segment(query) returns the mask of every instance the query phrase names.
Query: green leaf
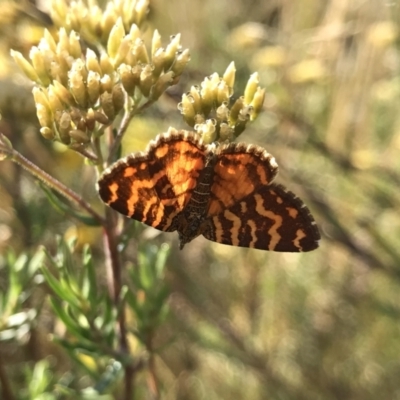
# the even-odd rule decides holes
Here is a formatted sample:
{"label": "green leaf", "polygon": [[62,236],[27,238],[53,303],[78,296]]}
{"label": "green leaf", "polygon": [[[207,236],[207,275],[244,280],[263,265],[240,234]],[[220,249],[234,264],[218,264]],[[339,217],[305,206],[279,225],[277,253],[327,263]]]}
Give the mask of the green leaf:
{"label": "green leaf", "polygon": [[79,308],[80,304],[76,297],[75,293],[70,290],[70,286],[62,279],[58,280],[44,267],[41,269],[47,283],[58,298],[67,302],[74,305],[75,307]]}
{"label": "green leaf", "polygon": [[44,184],[40,182],[40,186],[45,193],[49,201],[54,208],[61,213],[69,215],[77,219],[84,224],[88,226],[100,226],[99,221],[92,217],[85,214],[80,213],[73,208],[71,206],[64,197],[63,197]]}
{"label": "green leaf", "polygon": [[96,272],[94,266],[91,252],[89,246],[85,244],[83,251],[82,260],[83,266],[84,276],[82,284],[82,293],[85,298],[88,299],[90,303],[95,304],[97,300],[97,285]]}
{"label": "green leaf", "polygon": [[47,398],[55,398],[49,393],[45,393],[51,382],[52,377],[52,373],[49,369],[49,363],[45,360],[41,360],[36,363],[33,371],[31,380],[29,384],[29,394],[32,399]]}
{"label": "green leaf", "polygon": [[72,334],[76,336],[77,339],[86,340],[90,340],[90,334],[88,334],[88,329],[83,327],[77,322],[75,318],[71,318],[71,316],[55,299],[50,299],[51,306],[59,319],[63,322],[66,327]]}

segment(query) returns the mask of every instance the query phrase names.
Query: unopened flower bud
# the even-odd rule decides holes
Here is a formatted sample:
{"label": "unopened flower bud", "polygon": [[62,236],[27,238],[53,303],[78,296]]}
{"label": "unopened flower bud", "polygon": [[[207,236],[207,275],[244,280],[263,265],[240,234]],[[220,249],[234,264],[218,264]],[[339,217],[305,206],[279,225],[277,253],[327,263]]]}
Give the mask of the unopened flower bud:
{"label": "unopened flower bud", "polygon": [[153,100],[157,100],[173,82],[174,72],[170,71],[164,74],[163,74],[157,79],[155,83],[151,88],[150,94],[150,98]]}
{"label": "unopened flower bud", "polygon": [[107,75],[106,74],[111,76],[114,72],[115,71],[111,61],[107,54],[102,54],[100,59],[100,63],[101,69],[103,75]]}
{"label": "unopened flower bud", "polygon": [[135,55],[138,61],[139,62],[143,64],[147,64],[149,63],[149,59],[146,47],[143,40],[141,39],[137,39],[134,43],[133,52]]}
{"label": "unopened flower bud", "polygon": [[190,60],[190,53],[188,49],[185,49],[179,54],[177,56],[174,63],[171,68],[171,70],[175,73],[176,79],[175,84],[179,79],[179,78],[186,66]]}
{"label": "unopened flower bud", "polygon": [[265,88],[262,88],[258,87],[256,93],[254,94],[252,102],[249,104],[252,106],[253,110],[251,114],[251,120],[254,120],[258,115],[262,109],[265,97]]}
{"label": "unopened flower bud", "polygon": [[224,80],[221,80],[218,85],[217,88],[217,89],[216,103],[219,105],[225,102],[229,101],[230,95],[231,97],[231,92],[230,88]]}
{"label": "unopened flower bud", "polygon": [[100,75],[102,74],[102,70],[99,63],[98,59],[94,51],[88,48],[86,52],[86,67],[89,73],[91,71],[98,73]]}
{"label": "unopened flower bud", "polygon": [[249,105],[252,101],[257,89],[259,84],[259,79],[257,71],[250,76],[250,77],[247,83],[244,93],[244,103]]}
{"label": "unopened flower bud", "polygon": [[100,76],[97,72],[91,71],[89,71],[87,81],[87,89],[89,100],[91,105],[95,105],[97,102],[99,98],[100,92]]}
{"label": "unopened flower bud", "polygon": [[153,85],[153,81],[152,68],[150,65],[146,65],[143,69],[140,75],[140,89],[142,94],[146,97],[148,97],[150,92],[151,86]]}
{"label": "unopened flower bud", "polygon": [[129,95],[133,95],[136,84],[139,83],[139,79],[136,83],[132,72],[132,67],[129,65],[125,64],[121,64],[118,68],[118,72],[121,78],[121,81],[123,86],[125,90]]}
{"label": "unopened flower bud", "polygon": [[167,70],[171,67],[175,60],[176,59],[178,50],[180,50],[181,46],[180,45],[181,34],[179,33],[171,37],[171,41],[167,46],[165,50],[164,65],[164,69]]}
{"label": "unopened flower bud", "polygon": [[194,126],[195,123],[194,118],[196,113],[194,107],[193,103],[194,103],[193,97],[189,94],[183,94],[182,97],[182,102],[178,104],[178,108],[183,116],[184,119],[189,126]]}
{"label": "unopened flower bud", "polygon": [[158,31],[157,29],[153,31],[152,45],[151,52],[153,61],[154,63],[154,56],[159,49],[162,48],[161,36]]}
{"label": "unopened flower bud", "polygon": [[231,107],[229,117],[229,124],[230,126],[234,126],[236,123],[239,117],[239,114],[244,105],[243,103],[244,101],[243,96],[240,96]]}
{"label": "unopened flower bud", "polygon": [[54,91],[59,98],[64,104],[69,105],[73,105],[74,103],[71,93],[60,83],[58,81],[54,81],[53,83],[54,87]]}
{"label": "unopened flower bud", "polygon": [[202,99],[200,94],[200,90],[199,86],[195,85],[194,85],[190,88],[190,92],[189,92],[193,100],[193,104],[195,112],[197,113],[201,113],[203,112],[202,105]]}
{"label": "unopened flower bud", "polygon": [[108,39],[107,48],[107,52],[109,56],[111,59],[115,59],[117,56],[119,48],[120,48],[121,42],[125,34],[125,32],[123,24],[121,17],[119,17],[114,25],[111,30]]}
{"label": "unopened flower bud", "polygon": [[48,127],[42,127],[41,129],[40,127],[40,132],[43,137],[48,140],[53,140],[55,137],[54,131]]}
{"label": "unopened flower bud", "polygon": [[113,82],[110,76],[109,75],[105,75],[101,78],[100,82],[101,88],[101,92],[109,92],[111,93],[113,86]]}
{"label": "unopened flower bud", "polygon": [[234,62],[231,62],[227,68],[222,78],[230,88],[233,88],[234,86],[235,80],[235,76],[236,70]]}
{"label": "unopened flower bud", "polygon": [[86,108],[87,106],[87,95],[83,77],[77,70],[71,70],[69,76],[69,87],[72,94],[78,105],[79,104],[81,107]]}
{"label": "unopened flower bud", "polygon": [[113,103],[116,115],[120,110],[124,109],[123,108],[125,103],[125,93],[121,84],[118,84],[113,87],[112,91],[112,95]]}
{"label": "unopened flower bud", "polygon": [[43,86],[47,86],[50,84],[51,80],[50,81],[49,71],[47,71],[44,58],[38,47],[37,48],[36,46],[31,49],[30,53],[30,57],[32,61],[32,65],[38,76]]}
{"label": "unopened flower bud", "polygon": [[71,31],[69,38],[69,52],[73,58],[78,59],[82,56],[82,52],[80,44],[80,38],[78,34],[74,31]]}
{"label": "unopened flower bud", "polygon": [[12,50],[10,51],[11,55],[18,66],[30,80],[31,80],[38,83],[40,81],[39,77],[37,73],[31,64],[25,59],[21,53],[17,51]]}
{"label": "unopened flower bud", "polygon": [[115,116],[115,112],[113,103],[112,94],[108,92],[104,92],[100,97],[100,103],[104,113],[108,118],[110,121],[114,120]]}
{"label": "unopened flower bud", "polygon": [[75,129],[77,130],[72,130],[69,132],[69,136],[76,142],[78,143],[85,144],[90,142],[90,134],[79,129]]}
{"label": "unopened flower bud", "polygon": [[94,111],[93,114],[94,120],[103,125],[108,125],[110,124],[110,120],[102,113],[98,111]]}

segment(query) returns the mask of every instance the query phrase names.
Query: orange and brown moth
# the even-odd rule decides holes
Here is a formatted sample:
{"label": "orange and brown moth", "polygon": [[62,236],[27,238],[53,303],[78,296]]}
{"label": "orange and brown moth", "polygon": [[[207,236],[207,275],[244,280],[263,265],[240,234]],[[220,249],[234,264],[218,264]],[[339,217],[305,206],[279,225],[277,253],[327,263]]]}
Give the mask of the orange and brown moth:
{"label": "orange and brown moth", "polygon": [[155,140],[151,141],[146,151],[130,155],[118,161],[104,172],[97,183],[100,196],[105,203],[122,214],[165,232],[178,231],[181,249],[200,234],[212,241],[224,244],[275,251],[288,252],[312,251],[318,247],[320,236],[317,226],[310,212],[303,202],[294,194],[281,185],[273,183],[278,167],[274,157],[261,147],[242,143],[233,143],[217,146],[204,144],[197,134],[193,132],[173,131],[158,135]]}

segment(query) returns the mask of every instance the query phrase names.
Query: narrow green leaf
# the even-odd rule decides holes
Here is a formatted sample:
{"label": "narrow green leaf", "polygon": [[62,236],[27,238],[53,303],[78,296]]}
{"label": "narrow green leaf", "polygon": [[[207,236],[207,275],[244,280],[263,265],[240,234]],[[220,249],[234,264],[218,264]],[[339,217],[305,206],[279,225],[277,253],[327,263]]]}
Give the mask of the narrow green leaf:
{"label": "narrow green leaf", "polygon": [[85,292],[82,286],[82,292],[86,298],[91,302],[89,303],[95,303],[97,300],[97,284],[96,273],[93,262],[91,251],[89,246],[85,244],[83,251],[82,259],[83,263],[83,267],[85,274]]}
{"label": "narrow green leaf", "polygon": [[85,214],[80,213],[73,208],[71,206],[64,198],[47,186],[41,183],[40,184],[41,188],[45,193],[51,205],[58,211],[63,214],[69,215],[77,219],[81,222],[88,226],[100,226],[100,223],[94,218]]}
{"label": "narrow green leaf", "polygon": [[79,302],[78,302],[74,293],[70,291],[70,287],[66,283],[64,280],[57,280],[44,266],[41,270],[44,276],[47,283],[52,290],[58,298],[74,305],[74,306],[79,308],[80,306]]}
{"label": "narrow green leaf", "polygon": [[69,315],[59,303],[55,299],[50,299],[51,306],[59,319],[63,322],[66,327],[72,334],[76,336],[76,339],[84,340],[85,341],[90,340],[90,334],[88,334],[89,330],[81,327],[77,321]]}

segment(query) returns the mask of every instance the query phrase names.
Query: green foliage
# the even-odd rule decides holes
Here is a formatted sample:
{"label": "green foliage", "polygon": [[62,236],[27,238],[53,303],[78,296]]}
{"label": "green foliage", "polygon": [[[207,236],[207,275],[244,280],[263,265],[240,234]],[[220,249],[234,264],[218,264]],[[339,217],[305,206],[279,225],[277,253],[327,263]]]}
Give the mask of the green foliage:
{"label": "green foliage", "polygon": [[[54,27],[31,4],[23,14],[19,5],[10,1],[3,4],[0,56],[2,60],[0,142],[0,399],[214,399],[373,400],[377,398],[400,399],[399,325],[400,228],[398,191],[399,175],[399,7],[397,2],[350,2],[320,1],[216,2],[152,1],[149,16],[147,1],[110,1],[104,9],[89,1],[69,3],[59,0],[47,3]],[[224,246],[197,240],[178,252],[173,234],[158,234],[138,222],[119,217],[100,203],[94,184],[99,174],[121,155],[142,149],[156,134],[186,123],[207,141],[231,139],[260,144],[275,156],[281,170],[277,179],[307,202],[323,235],[320,249],[308,255],[277,254]],[[21,71],[35,83],[34,102],[9,54],[10,49]],[[233,80],[245,96],[233,92]]]}
{"label": "green foliage", "polygon": [[30,329],[40,311],[40,306],[25,308],[30,299],[35,286],[39,283],[41,279],[37,272],[42,262],[42,255],[38,252],[32,258],[23,253],[17,257],[11,250],[6,252],[5,256],[2,260],[2,269],[6,271],[8,278],[7,286],[4,291],[0,292],[0,341],[7,341],[15,338],[19,339],[25,335]]}

